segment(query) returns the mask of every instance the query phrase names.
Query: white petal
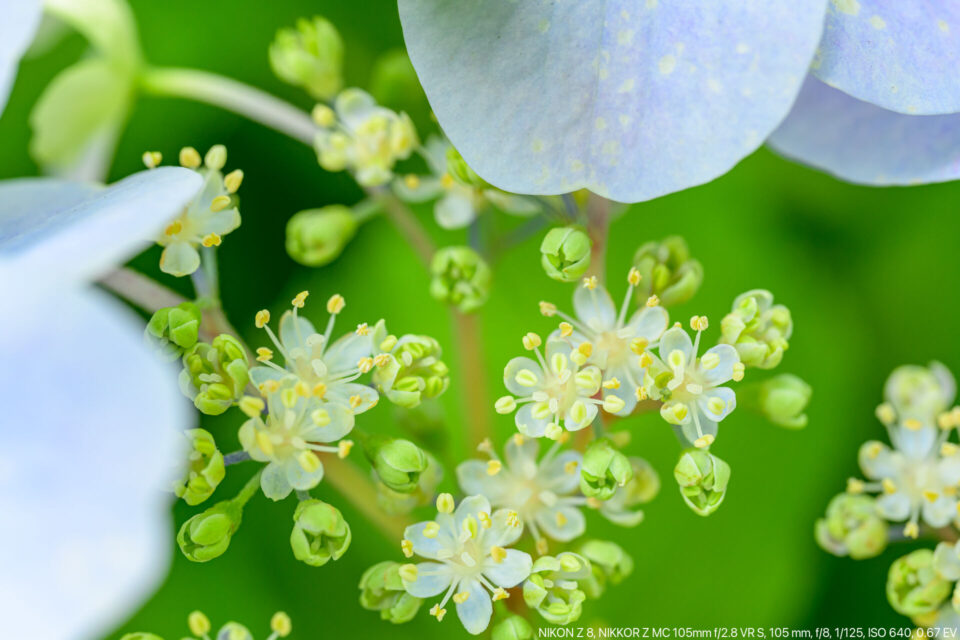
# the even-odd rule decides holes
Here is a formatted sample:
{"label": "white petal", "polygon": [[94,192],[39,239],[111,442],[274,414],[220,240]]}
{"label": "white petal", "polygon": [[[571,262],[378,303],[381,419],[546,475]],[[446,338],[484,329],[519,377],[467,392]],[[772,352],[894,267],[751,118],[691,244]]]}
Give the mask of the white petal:
{"label": "white petal", "polygon": [[458,588],[470,594],[464,602],[456,604],[457,614],[466,630],[473,635],[479,635],[488,627],[492,614],[492,602],[489,594],[479,581],[473,579],[462,581]]}
{"label": "white petal", "polygon": [[160,264],[161,270],[176,277],[182,277],[195,273],[200,266],[201,260],[198,250],[189,243],[180,241],[169,244],[165,247],[161,255]]}
{"label": "white petal", "polygon": [[522,551],[511,549],[507,549],[505,558],[499,563],[488,561],[488,565],[483,573],[494,585],[507,589],[515,587],[529,577],[532,567],[532,559],[530,555]]}
{"label": "white petal", "polygon": [[[727,387],[718,387],[720,388],[706,390],[698,397],[697,402],[702,414],[707,415],[712,422],[720,422],[736,408],[736,396],[733,390]],[[723,403],[723,410],[719,413],[715,413],[710,406],[710,401],[715,398],[720,399]]]}
{"label": "white petal", "polygon": [[275,501],[279,501],[287,497],[292,491],[292,487],[287,477],[286,469],[284,464],[277,462],[270,462],[264,469],[261,476],[261,487],[265,496]]}
{"label": "white petal", "polygon": [[454,527],[456,532],[462,532],[464,522],[471,517],[479,524],[480,520],[479,514],[482,512],[490,515],[492,511],[489,500],[484,495],[472,495],[461,500],[454,513]]}
{"label": "white petal", "polygon": [[577,318],[587,327],[595,331],[601,331],[613,329],[616,323],[616,311],[612,298],[605,288],[599,285],[593,289],[578,285],[573,296],[573,305]]}
{"label": "white petal", "polygon": [[902,426],[891,428],[891,439],[896,448],[908,457],[915,458],[923,458],[935,447],[938,434],[938,428],[930,423],[918,429],[910,429]]}
{"label": "white petal", "polygon": [[373,347],[371,335],[359,335],[353,332],[343,336],[331,344],[329,348],[325,350],[323,358],[331,374],[356,369],[358,361],[372,355]]}
{"label": "white petal", "polygon": [[890,494],[886,494],[879,497],[876,502],[877,511],[883,517],[888,520],[895,521],[902,521],[907,519],[910,514],[910,501],[907,495],[901,492]]}
{"label": "white petal", "polygon": [[662,336],[659,348],[659,352],[660,358],[666,362],[671,352],[678,350],[683,353],[685,363],[689,361],[693,351],[693,345],[690,337],[684,329],[676,327],[668,330]]}
{"label": "white petal", "polygon": [[929,526],[937,528],[947,526],[957,514],[957,503],[956,499],[945,496],[941,496],[932,503],[924,499],[922,509],[922,518]]}
{"label": "white petal", "polygon": [[955,581],[960,580],[960,557],[958,557],[955,543],[941,542],[937,545],[934,554],[934,567],[942,576],[951,581]]}
{"label": "white petal", "polygon": [[527,370],[533,373],[541,383],[543,379],[543,372],[539,363],[527,357],[517,357],[510,360],[505,367],[504,372],[504,383],[507,389],[512,393],[519,396],[528,396],[534,391],[539,384],[532,387],[526,387],[519,384],[516,380],[516,374],[522,370]]}
{"label": "white petal", "polygon": [[513,475],[502,469],[498,474],[492,476],[487,473],[487,463],[480,460],[468,460],[458,465],[456,471],[459,485],[462,491],[467,494],[481,494],[487,496],[492,503],[499,504],[512,490],[511,484],[514,480]]}
{"label": "white petal", "polygon": [[322,480],[324,473],[324,469],[321,463],[314,472],[306,472],[296,460],[291,460],[285,465],[286,475],[288,481],[293,489],[297,490],[306,491],[316,487]]}
{"label": "white petal", "polygon": [[872,480],[879,480],[885,478],[892,478],[898,473],[899,459],[902,458],[901,454],[892,452],[887,445],[878,441],[869,441],[861,445],[858,456],[859,464],[866,477]]}
{"label": "white petal", "polygon": [[[573,506],[560,504],[552,508],[544,508],[537,512],[536,520],[538,525],[545,535],[554,540],[565,542],[570,541],[584,534],[586,523],[583,514],[577,507]],[[559,524],[557,517],[558,512],[563,518],[563,525]]]}
{"label": "white petal", "polygon": [[414,553],[424,558],[437,559],[438,552],[454,548],[455,543],[452,531],[452,518],[445,518],[443,524],[439,517],[436,522],[441,525],[438,535],[431,538],[423,535],[424,528],[430,523],[421,522],[408,526],[404,533],[404,538],[410,541],[413,545]]}
{"label": "white petal", "polygon": [[469,225],[476,217],[476,211],[474,207],[470,189],[466,187],[459,188],[455,185],[435,204],[434,213],[437,224],[444,229],[457,229]]}
{"label": "white petal", "polygon": [[657,341],[663,334],[669,323],[669,315],[665,308],[659,305],[654,307],[645,307],[635,312],[626,325],[630,328],[632,337],[641,337],[646,339],[651,343]]}
{"label": "white petal", "polygon": [[340,383],[335,385],[330,386],[325,397],[332,402],[338,402],[346,406],[354,407],[349,400],[355,397],[360,397],[360,403],[352,410],[354,414],[360,414],[365,412],[377,404],[379,399],[379,395],[377,391],[371,387],[356,383]]}
{"label": "white petal", "polygon": [[409,582],[404,582],[404,586],[407,592],[418,598],[426,598],[435,596],[443,592],[449,587],[453,577],[450,567],[444,564],[429,562],[416,564],[418,571],[416,580]]}
{"label": "white petal", "polygon": [[510,509],[499,509],[492,514],[492,526],[484,531],[483,543],[488,547],[495,546],[508,547],[518,540],[522,534],[524,527],[522,522],[517,526],[508,523]]}
{"label": "white petal", "polygon": [[[541,488],[549,490],[560,496],[572,493],[579,487],[580,465],[582,461],[582,455],[579,451],[569,450],[563,452],[548,462],[541,464],[537,478],[538,483]],[[576,463],[572,473],[566,466],[571,463]]]}
{"label": "white petal", "polygon": [[515,418],[515,424],[520,433],[531,438],[539,438],[544,435],[546,427],[550,422],[552,418],[538,418],[533,416],[532,410],[534,403],[524,404],[516,413]]}
{"label": "white petal", "polygon": [[38,0],[1,0],[0,7],[3,17],[0,23],[0,114],[2,114],[17,71],[17,66],[21,57],[29,46],[40,23],[42,12],[42,3]]}
{"label": "white petal", "polygon": [[[736,350],[732,345],[722,344],[711,348],[703,355],[712,354],[720,359],[718,364],[711,369],[706,369],[701,366],[704,381],[707,385],[714,386],[723,384],[731,380],[733,376],[734,365],[741,361]],[[701,356],[701,363],[703,359]]]}
{"label": "white petal", "polygon": [[745,0],[708,4],[615,0],[607,2],[450,2],[446,0],[400,0],[399,7],[407,49],[442,128],[473,169],[499,188],[516,193],[557,194],[585,187],[618,201],[642,201],[715,179],[756,148],[789,110],[822,33],[825,0],[801,0],[773,3],[762,0]]}
{"label": "white petal", "polygon": [[505,460],[507,466],[514,475],[524,478],[531,478],[537,473],[537,460],[539,448],[539,442],[534,439],[509,438],[504,448]]}
{"label": "white petal", "polygon": [[328,443],[338,441],[352,431],[355,423],[354,414],[344,404],[331,402],[318,402],[309,406],[307,418],[313,420],[310,415],[316,408],[326,412],[330,419],[329,423],[324,426],[311,429],[303,434],[305,440],[312,442]]}
{"label": "white petal", "polygon": [[294,349],[303,349],[307,354],[312,352],[307,346],[306,342],[309,337],[317,332],[311,322],[298,313],[295,322],[292,309],[284,312],[280,319],[278,332],[278,336],[282,345],[288,352]]}

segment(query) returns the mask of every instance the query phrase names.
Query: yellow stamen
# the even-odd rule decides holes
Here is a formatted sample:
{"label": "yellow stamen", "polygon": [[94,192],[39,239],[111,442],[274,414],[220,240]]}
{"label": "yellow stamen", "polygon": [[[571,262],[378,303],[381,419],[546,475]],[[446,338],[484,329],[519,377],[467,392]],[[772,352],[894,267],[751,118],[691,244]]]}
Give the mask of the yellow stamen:
{"label": "yellow stamen", "polygon": [[374,359],[370,357],[365,357],[358,361],[357,366],[358,370],[362,373],[368,373],[373,368],[374,364]]}
{"label": "yellow stamen", "polygon": [[568,521],[567,517],[563,513],[558,511],[555,516],[557,527],[563,527]]}
{"label": "yellow stamen", "polygon": [[693,316],[690,321],[691,328],[696,331],[705,331],[708,327],[708,318],[705,316]]}
{"label": "yellow stamen", "polygon": [[489,476],[494,476],[498,474],[502,469],[502,463],[498,460],[489,460],[487,463],[487,467],[486,471]]}
{"label": "yellow stamen", "polygon": [[400,566],[398,571],[399,575],[404,582],[413,582],[417,580],[418,574],[418,566],[408,563]]}
{"label": "yellow stamen", "polygon": [[313,109],[311,113],[312,120],[319,126],[324,128],[328,128],[333,126],[336,120],[335,112],[328,106],[321,104],[317,104]]}
{"label": "yellow stamen", "polygon": [[369,335],[369,328],[367,323],[360,323],[357,327],[355,333],[359,336],[365,336]]}
{"label": "yellow stamen", "polygon": [[492,559],[498,564],[503,562],[507,555],[506,551],[503,547],[497,546],[492,546],[490,549],[490,554]]}
{"label": "yellow stamen", "polygon": [[855,478],[849,478],[847,484],[847,493],[855,495],[861,494],[865,490],[865,486],[863,481]]}
{"label": "yellow stamen", "polygon": [[224,176],[224,186],[229,194],[235,194],[239,189],[242,183],[244,176],[243,170],[237,169]]}
{"label": "yellow stamen", "polygon": [[261,451],[268,457],[272,457],[274,452],[273,444],[269,436],[269,434],[261,430],[256,432],[256,442]]}
{"label": "yellow stamen", "polygon": [[421,183],[420,179],[417,175],[409,174],[404,177],[404,183],[407,188],[413,190],[418,189]]}
{"label": "yellow stamen", "polygon": [[516,527],[521,525],[521,521],[519,515],[516,511],[511,510],[507,512],[506,519],[506,523],[510,526]]}
{"label": "yellow stamen", "polygon": [[350,396],[349,401],[350,407],[353,409],[357,409],[363,402],[362,397],[358,395]]}
{"label": "yellow stamen", "polygon": [[638,337],[631,340],[630,347],[631,350],[634,354],[639,355],[643,354],[649,345],[649,342],[646,338]]}
{"label": "yellow stamen", "polygon": [[230,196],[224,195],[217,195],[211,202],[210,210],[213,212],[219,212],[229,207],[232,201]]}
{"label": "yellow stamen", "polygon": [[905,537],[913,539],[917,539],[919,534],[919,528],[917,522],[908,522],[904,528],[903,533]]}
{"label": "yellow stamen", "polygon": [[604,382],[602,386],[607,389],[619,389],[621,385],[617,377],[612,377],[612,378]]}
{"label": "yellow stamen", "polygon": [[188,615],[188,626],[192,634],[202,637],[211,631],[211,625],[210,621],[206,615],[199,611],[194,611]]}
{"label": "yellow stamen", "polygon": [[179,162],[181,166],[190,169],[196,169],[201,165],[202,160],[198,151],[192,147],[183,147],[179,153]]}
{"label": "yellow stamen", "polygon": [[162,163],[162,153],[157,151],[148,151],[143,154],[142,159],[145,166],[149,169],[154,169]]}
{"label": "yellow stamen", "polygon": [[424,537],[432,539],[437,537],[440,529],[439,524],[435,522],[431,521],[426,523],[423,529],[422,533]]}
{"label": "yellow stamen", "polygon": [[928,502],[932,503],[936,502],[939,498],[940,494],[934,491],[930,490],[923,491],[923,495]]}
{"label": "yellow stamen", "polygon": [[914,431],[921,429],[923,425],[921,421],[917,419],[913,418],[908,418],[903,421],[903,426],[908,429]]}
{"label": "yellow stamen", "polygon": [[411,558],[414,554],[413,548],[413,544],[410,540],[404,539],[401,542],[401,548],[403,553],[406,558]]}
{"label": "yellow stamen", "polygon": [[486,512],[479,512],[478,515],[481,525],[484,529],[488,529],[492,527],[492,520],[490,515]]}
{"label": "yellow stamen", "polygon": [[545,301],[539,301],[539,309],[541,314],[546,317],[551,317],[555,315],[557,311],[557,308],[555,304]]}
{"label": "yellow stamen", "polygon": [[179,234],[182,230],[182,225],[179,220],[175,220],[166,227],[164,233],[168,236],[173,236]]}
{"label": "yellow stamen", "polygon": [[313,396],[320,399],[324,397],[327,390],[327,386],[324,382],[319,382],[313,387],[312,392]]}
{"label": "yellow stamen", "polygon": [[694,445],[698,448],[704,448],[709,446],[713,443],[715,439],[713,435],[709,434],[705,434],[695,440]]}
{"label": "yellow stamen", "polygon": [[636,267],[632,267],[628,273],[628,283],[632,286],[638,286],[642,278],[642,277],[639,271]]}
{"label": "yellow stamen", "polygon": [[522,339],[522,343],[525,349],[529,350],[533,350],[540,346],[542,342],[540,336],[531,332],[526,333]]}
{"label": "yellow stamen", "polygon": [[565,473],[569,474],[573,474],[577,472],[578,466],[578,460],[571,460],[564,464],[564,469]]}
{"label": "yellow stamen", "polygon": [[311,396],[311,391],[309,387],[305,382],[301,380],[297,380],[294,386],[294,390],[297,395],[305,398]]}
{"label": "yellow stamen", "polygon": [[549,549],[549,544],[546,538],[540,538],[536,540],[535,546],[536,550],[539,555],[544,555],[548,553]]}
{"label": "yellow stamen", "polygon": [[268,380],[263,383],[259,386],[261,392],[268,393],[274,393],[279,390],[279,382],[275,380]]}
{"label": "yellow stamen", "polygon": [[338,444],[338,458],[345,459],[350,453],[355,443],[351,440],[341,440]]}
{"label": "yellow stamen", "polygon": [[439,604],[435,604],[430,610],[429,613],[436,618],[438,622],[442,621],[447,611],[445,608],[441,608]]}
{"label": "yellow stamen", "polygon": [[292,624],[288,615],[283,612],[277,612],[271,619],[270,626],[271,630],[281,638],[289,636],[292,631]]}
{"label": "yellow stamen", "polygon": [[582,283],[583,287],[589,290],[595,290],[598,285],[598,280],[596,276],[590,276],[583,278]]}
{"label": "yellow stamen", "polygon": [[303,470],[308,473],[314,473],[320,468],[321,463],[317,455],[312,451],[304,451],[297,455],[297,460]]}
{"label": "yellow stamen", "polygon": [[466,591],[462,591],[457,593],[453,595],[452,600],[457,604],[462,604],[468,600],[470,594]]}
{"label": "yellow stamen", "polygon": [[886,402],[877,407],[875,413],[878,419],[884,424],[890,426],[896,418],[896,414],[892,406]]}
{"label": "yellow stamen", "polygon": [[573,328],[571,324],[566,322],[560,322],[559,327],[560,335],[563,337],[567,337],[571,336],[573,332]]}
{"label": "yellow stamen", "polygon": [[272,360],[274,353],[270,348],[264,347],[260,347],[256,349],[257,357],[256,359],[261,362],[267,362]]}
{"label": "yellow stamen", "polygon": [[326,426],[331,423],[331,419],[329,413],[326,409],[315,409],[311,414],[311,419],[314,424],[321,427]]}
{"label": "yellow stamen", "polygon": [[206,236],[202,239],[202,246],[210,248],[208,247],[220,246],[222,242],[221,236],[215,233],[211,233]]}
{"label": "yellow stamen", "polygon": [[455,507],[455,502],[453,496],[449,493],[440,493],[436,500],[436,508],[439,513],[449,514],[453,512]]}
{"label": "yellow stamen", "polygon": [[262,328],[268,324],[271,316],[269,310],[264,309],[257,312],[255,318],[255,326],[258,328]]}
{"label": "yellow stamen", "polygon": [[737,382],[742,381],[744,377],[745,371],[745,366],[742,362],[738,362],[733,365],[732,379]]}
{"label": "yellow stamen", "polygon": [[309,295],[309,291],[302,291],[296,295],[291,302],[292,305],[297,308],[300,309],[304,308],[306,299]]}
{"label": "yellow stamen", "polygon": [[444,173],[441,177],[440,182],[441,180],[441,186],[445,189],[449,189],[453,186],[454,182],[452,176],[448,173]]}
{"label": "yellow stamen", "polygon": [[645,305],[650,308],[658,306],[660,303],[660,299],[655,295],[651,295],[646,301]]}
{"label": "yellow stamen", "polygon": [[519,447],[523,445],[525,441],[525,439],[523,435],[519,433],[512,434],[512,439],[515,445]]}
{"label": "yellow stamen", "polygon": [[339,314],[345,306],[345,299],[339,294],[334,294],[328,301],[326,306],[328,313],[335,314]]}
{"label": "yellow stamen", "polygon": [[889,494],[893,494],[897,492],[897,488],[894,482],[889,478],[884,478],[882,482],[882,486],[885,493]]}
{"label": "yellow stamen", "polygon": [[653,362],[652,356],[648,352],[643,352],[639,358],[639,366],[642,368],[648,368]]}
{"label": "yellow stamen", "polygon": [[382,368],[390,363],[392,357],[390,354],[382,353],[373,358],[374,365],[378,368]]}
{"label": "yellow stamen", "polygon": [[497,587],[494,592],[492,596],[492,601],[497,601],[509,598],[511,594],[501,587]]}
{"label": "yellow stamen", "polygon": [[210,148],[205,156],[204,161],[208,168],[218,171],[222,169],[226,163],[227,159],[227,151],[225,146],[221,144],[217,144]]}

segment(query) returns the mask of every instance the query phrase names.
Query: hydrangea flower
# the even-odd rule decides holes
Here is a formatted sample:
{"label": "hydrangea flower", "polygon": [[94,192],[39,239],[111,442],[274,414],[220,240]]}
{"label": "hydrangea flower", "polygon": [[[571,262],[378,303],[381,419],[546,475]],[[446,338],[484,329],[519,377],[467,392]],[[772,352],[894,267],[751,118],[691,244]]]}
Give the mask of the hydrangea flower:
{"label": "hydrangea flower", "polygon": [[334,109],[321,105],[314,110],[314,118],[321,130],[316,137],[315,144],[321,166],[328,171],[352,170],[359,185],[371,187],[385,184],[391,180],[393,167],[397,161],[408,158],[417,145],[417,136],[413,123],[405,113],[398,114],[384,107],[379,106],[370,95],[360,89],[350,88],[341,92],[334,101]]}
{"label": "hydrangea flower", "polygon": [[541,303],[541,312],[548,316],[557,315],[566,321],[551,337],[565,339],[577,348],[590,350],[586,363],[595,365],[602,371],[605,390],[623,401],[623,405],[615,414],[628,415],[635,407],[640,397],[646,369],[641,357],[647,350],[656,347],[669,322],[667,311],[652,297],[645,306],[627,318],[634,289],[640,283],[640,272],[634,268],[628,273],[628,289],[618,312],[608,291],[593,277],[584,278],[582,287],[577,288],[572,299],[576,318],[570,317],[549,303]]}
{"label": "hydrangea flower", "polygon": [[533,563],[529,553],[508,548],[519,539],[524,526],[516,512],[505,509],[494,511],[485,496],[471,496],[463,499],[454,512],[454,502],[451,494],[441,494],[437,501],[438,515],[436,520],[414,524],[405,530],[402,546],[406,557],[420,556],[430,561],[403,565],[399,571],[404,587],[409,594],[418,598],[432,598],[444,593],[442,600],[431,608],[430,613],[440,621],[446,616],[446,604],[452,599],[456,606],[457,615],[468,632],[476,636],[488,627],[492,613],[492,600],[509,598],[508,589],[517,586],[529,576]]}
{"label": "hydrangea flower", "polygon": [[[234,195],[242,182],[243,172],[237,169],[224,177],[221,171],[226,163],[227,153],[223,145],[216,145],[209,150],[204,159],[203,169],[198,152],[189,146],[180,151],[180,162],[182,166],[197,171],[204,181],[203,189],[178,217],[168,224],[158,239],[158,244],[164,247],[160,261],[160,268],[165,272],[178,277],[193,274],[200,266],[199,246],[208,247],[219,246],[224,236],[239,227],[241,222]],[[149,168],[157,165],[158,157],[148,153],[144,157]]]}
{"label": "hydrangea flower", "polygon": [[473,222],[479,213],[491,205],[507,213],[519,215],[531,215],[539,211],[536,203],[528,197],[503,192],[487,183],[474,173],[446,140],[438,137],[431,137],[427,142],[422,154],[431,172],[428,176],[409,175],[395,181],[393,187],[399,198],[409,202],[422,202],[439,197],[434,207],[434,214],[437,224],[446,229],[462,228]]}
{"label": "hydrangea flower", "polygon": [[[62,640],[95,634],[130,611],[158,585],[169,559],[169,500],[164,495],[177,460],[175,428],[190,428],[189,403],[177,392],[175,372],[156,359],[142,339],[142,321],[121,305],[86,284],[150,243],[151,236],[202,188],[198,176],[186,170],[171,168],[135,175],[107,188],[50,179],[23,179],[0,183],[0,284],[6,306],[17,311],[0,316],[0,351],[18,366],[2,375],[5,417],[13,423],[29,423],[30,429],[5,429],[0,454],[0,510],[16,519],[17,526],[0,527],[0,594],[5,610],[18,612],[6,618],[5,629],[12,637],[39,637]],[[69,376],[70,384],[60,386],[56,402],[49,402],[50,371]],[[109,487],[108,493],[90,491],[90,487]],[[0,47],[5,55],[8,42],[0,37]]]}
{"label": "hydrangea flower", "polygon": [[650,356],[650,365],[645,380],[645,389],[651,398],[662,401],[661,416],[669,423],[676,426],[678,435],[683,441],[699,448],[707,447],[715,440],[719,423],[736,408],[736,394],[725,383],[742,379],[744,368],[734,347],[722,344],[710,348],[702,356],[698,356],[701,334],[708,327],[707,317],[694,317],[690,323],[697,334],[694,341],[680,325],[664,332],[659,345],[659,358]]}
{"label": "hydrangea flower", "polygon": [[286,311],[279,321],[279,336],[269,328],[270,312],[264,309],[257,313],[256,326],[265,330],[276,350],[284,359],[283,367],[273,362],[274,351],[266,347],[257,348],[257,358],[263,365],[250,368],[250,377],[254,384],[267,393],[275,391],[280,383],[287,379],[294,380],[297,393],[306,398],[310,409],[327,408],[332,428],[347,434],[353,427],[355,415],[365,412],[376,404],[379,398],[378,393],[372,387],[353,382],[374,367],[373,349],[371,329],[365,324],[360,324],[355,332],[344,335],[331,344],[336,318],[346,305],[343,297],[337,293],[328,300],[326,307],[330,316],[323,334],[318,333],[310,321],[300,316],[298,311],[304,307],[309,294],[305,291],[294,297],[292,310]]}
{"label": "hydrangea flower", "polygon": [[960,447],[947,440],[960,420],[957,410],[947,411],[955,396],[955,385],[952,375],[940,363],[933,363],[927,368],[912,366],[900,367],[892,373],[885,387],[885,403],[878,407],[877,416],[887,428],[893,448],[877,441],[869,441],[862,446],[859,453],[859,462],[868,482],[852,478],[848,484],[848,493],[881,493],[876,502],[878,513],[887,520],[906,523],[904,534],[909,537],[918,537],[920,520],[932,527],[943,527],[956,520],[958,503],[956,489],[960,481]]}

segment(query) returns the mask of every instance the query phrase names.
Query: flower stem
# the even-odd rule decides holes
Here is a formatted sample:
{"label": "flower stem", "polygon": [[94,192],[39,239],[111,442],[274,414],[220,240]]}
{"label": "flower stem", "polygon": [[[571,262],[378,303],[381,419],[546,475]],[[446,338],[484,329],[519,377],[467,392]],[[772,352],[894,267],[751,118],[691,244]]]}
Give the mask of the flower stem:
{"label": "flower stem", "polygon": [[257,471],[247,482],[243,488],[233,500],[235,504],[241,507],[245,506],[253,496],[257,493],[260,488],[260,478],[262,474],[262,469]]}
{"label": "flower stem", "polygon": [[492,424],[490,418],[490,412],[493,405],[490,399],[490,393],[484,373],[486,369],[482,349],[482,327],[478,315],[453,312],[454,332],[460,356],[460,368],[469,451],[473,450],[480,442],[492,435]]}
{"label": "flower stem", "polygon": [[601,196],[591,193],[588,199],[586,207],[587,215],[587,230],[592,242],[591,257],[591,262],[589,270],[589,275],[595,275],[602,284],[605,279],[605,261],[610,219],[611,202]]}
{"label": "flower stem", "polygon": [[436,250],[431,239],[412,211],[393,194],[385,189],[373,189],[367,188],[366,190],[369,196],[376,199],[382,205],[387,217],[396,229],[413,248],[426,268],[429,269],[434,254]]}
{"label": "flower stem", "polygon": [[241,450],[224,455],[224,465],[229,466],[251,460],[250,455],[245,451]]}
{"label": "flower stem", "polygon": [[334,456],[324,457],[323,463],[327,473],[323,478],[336,488],[339,492],[350,500],[356,509],[372,523],[379,527],[381,531],[392,540],[401,538],[408,523],[407,518],[389,515],[378,509],[376,490],[368,477],[360,472],[358,468]]}

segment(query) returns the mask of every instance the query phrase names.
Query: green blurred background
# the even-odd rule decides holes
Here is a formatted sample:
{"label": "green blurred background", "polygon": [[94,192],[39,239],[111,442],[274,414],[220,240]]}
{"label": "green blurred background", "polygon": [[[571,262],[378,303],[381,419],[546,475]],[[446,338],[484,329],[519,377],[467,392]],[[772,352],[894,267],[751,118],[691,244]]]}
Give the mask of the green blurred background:
{"label": "green blurred background", "polygon": [[[679,450],[670,429],[654,414],[623,422],[635,435],[628,452],[649,459],[665,484],[640,527],[623,531],[590,514],[588,534],[619,541],[637,560],[633,577],[588,606],[578,626],[602,621],[614,626],[758,626],[909,625],[885,603],[885,571],[903,546],[866,563],[834,558],[819,550],[812,537],[813,523],[856,469],[856,450],[863,440],[884,435],[873,415],[885,377],[897,365],[938,359],[960,370],[960,345],[955,336],[958,305],[952,283],[960,280],[958,185],[875,190],[847,185],[761,150],[716,182],[633,207],[613,225],[608,258],[613,294],[619,300],[632,253],[642,242],[682,233],[707,273],[701,293],[674,313],[680,321],[701,313],[714,320],[707,337],[716,338],[720,319],[738,293],[753,287],[768,288],[793,311],[796,330],[781,370],[798,374],[815,387],[807,430],[784,431],[741,409],[724,422],[716,453],[730,462],[734,472],[726,503],[713,517],[699,518],[683,505],[670,474]],[[309,288],[317,302],[338,291],[348,299],[342,327],[386,317],[392,331],[433,334],[444,346],[455,377],[441,404],[449,425],[450,444],[457,457],[464,454],[462,391],[449,314],[428,295],[428,278],[415,255],[384,219],[369,221],[337,262],[319,270],[293,264],[283,250],[285,221],[300,209],[359,201],[361,194],[348,175],[322,172],[311,149],[243,119],[206,106],[179,100],[141,99],[120,144],[111,180],[141,169],[140,153],[158,148],[171,160],[181,146],[228,145],[228,169],[242,167],[247,177],[241,192],[243,226],[227,238],[220,252],[224,303],[231,318],[250,339],[254,311],[265,306],[280,311],[296,291]],[[149,630],[169,639],[186,634],[185,614],[199,607],[218,625],[236,618],[264,637],[269,616],[280,608],[292,615],[296,637],[365,637],[389,633],[398,639],[467,636],[453,616],[440,625],[423,610],[413,623],[393,627],[358,606],[356,584],[364,568],[383,559],[400,559],[398,540],[386,540],[326,484],[314,494],[340,507],[353,525],[354,541],[345,558],[318,569],[295,562],[288,543],[295,499],[273,504],[259,495],[247,508],[243,525],[226,555],[206,565],[191,564],[178,553],[161,589],[118,631]],[[145,52],[152,63],[217,71],[266,89],[308,109],[310,99],[272,76],[265,51],[275,32],[301,16],[324,14],[338,26],[347,44],[346,84],[366,87],[376,56],[403,45],[395,2],[375,1],[133,0]],[[538,236],[511,250],[497,265],[494,294],[481,313],[486,374],[493,395],[502,392],[502,366],[519,351],[521,333],[553,328],[536,310],[541,298],[568,306],[572,288],[546,279],[538,265]],[[0,178],[36,174],[28,152],[28,110],[57,71],[83,55],[85,42],[73,35],[48,54],[26,61],[0,125]],[[382,403],[360,423],[372,431],[401,434],[392,406]],[[226,450],[234,450],[238,416],[204,420]],[[439,231],[426,208],[419,212],[438,245],[465,243],[465,233]],[[135,260],[136,267],[187,293],[186,285],[156,271],[156,249]],[[230,497],[254,470],[243,465],[232,469],[216,497]],[[500,443],[514,429],[510,417],[493,416]],[[178,505],[174,510],[177,525],[197,510]],[[307,316],[322,318],[322,304],[307,305]],[[496,226],[516,226],[516,220],[503,218]]]}

